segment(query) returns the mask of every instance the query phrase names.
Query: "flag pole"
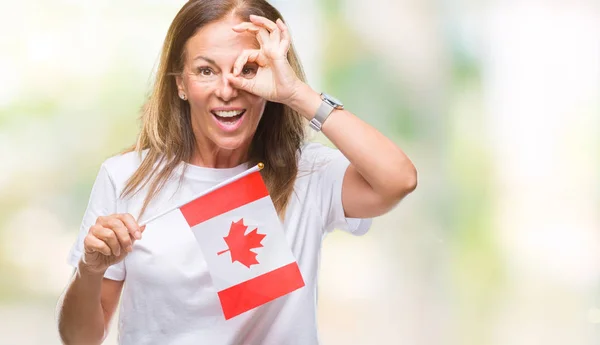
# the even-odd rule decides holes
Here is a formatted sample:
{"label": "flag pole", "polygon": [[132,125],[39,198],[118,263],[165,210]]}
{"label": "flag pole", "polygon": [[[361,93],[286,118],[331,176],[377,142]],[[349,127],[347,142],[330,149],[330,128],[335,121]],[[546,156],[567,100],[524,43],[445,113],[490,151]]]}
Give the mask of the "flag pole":
{"label": "flag pole", "polygon": [[264,163],[260,162],[257,165],[243,172],[224,181],[201,193],[188,200],[177,205],[159,214],[154,216],[149,219],[139,223],[140,228],[154,220],[159,218],[174,210],[179,208],[196,199],[212,192],[218,189],[252,173],[262,170],[264,167]]}

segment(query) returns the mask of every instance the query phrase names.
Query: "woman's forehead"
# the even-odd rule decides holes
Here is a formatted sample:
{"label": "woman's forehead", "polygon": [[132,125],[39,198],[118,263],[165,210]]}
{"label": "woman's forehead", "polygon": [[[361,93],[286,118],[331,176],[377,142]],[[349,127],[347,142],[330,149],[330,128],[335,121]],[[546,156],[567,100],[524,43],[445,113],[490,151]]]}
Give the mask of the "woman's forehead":
{"label": "woman's forehead", "polygon": [[220,59],[235,59],[244,49],[258,49],[260,46],[254,34],[246,32],[242,33],[238,33],[232,30],[232,27],[242,22],[241,20],[234,17],[229,18],[208,24],[199,30],[190,38],[186,44],[187,58],[193,59],[200,55],[208,57],[214,60],[218,63]]}

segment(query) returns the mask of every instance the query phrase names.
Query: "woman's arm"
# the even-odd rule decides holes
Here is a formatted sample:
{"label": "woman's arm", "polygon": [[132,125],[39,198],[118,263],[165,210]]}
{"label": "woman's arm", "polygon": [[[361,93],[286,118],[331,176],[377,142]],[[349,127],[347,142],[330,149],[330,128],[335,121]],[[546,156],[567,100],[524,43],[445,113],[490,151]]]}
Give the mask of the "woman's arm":
{"label": "woman's arm", "polygon": [[[386,212],[396,205],[401,199],[416,188],[417,180],[416,169],[403,151],[381,133],[346,110],[334,110],[322,127],[323,132],[349,160],[351,164],[346,171],[342,187],[342,203],[347,217],[364,218],[377,216]],[[283,103],[293,108],[310,120],[314,115],[322,102],[319,94],[298,78],[287,59],[291,38],[287,27],[280,19],[275,22],[261,16],[250,16],[250,22],[241,23],[231,28],[237,32],[254,32],[262,48],[255,50],[244,51],[236,60],[233,74],[226,76],[235,87],[275,102]],[[240,72],[246,63],[255,63],[260,66],[254,78],[249,79],[240,77]]]}
{"label": "woman's arm", "polygon": [[60,336],[65,344],[101,344],[106,335],[110,320],[116,309],[123,286],[123,281],[114,281],[103,277],[109,267],[122,261],[132,249],[134,242],[141,238],[145,225],[140,227],[131,214],[112,214],[114,215],[97,217],[95,224],[90,227],[83,241],[83,253],[79,261],[77,270],[58,304],[58,323]]}
{"label": "woman's arm", "polygon": [[[354,218],[365,218],[378,216],[385,213],[394,207],[403,198],[415,189],[417,184],[417,172],[411,161],[399,147],[373,127],[346,110],[334,110],[323,124],[322,131],[331,141],[348,159],[351,163],[345,174],[342,189],[342,200],[346,216]],[[302,84],[288,104],[308,119],[312,119],[322,101],[320,95],[306,84]]]}
{"label": "woman's arm", "polygon": [[104,278],[102,273],[90,272],[81,262],[70,283],[58,304],[58,320],[60,337],[65,344],[101,344],[108,332],[108,326],[118,304],[124,281],[116,281]]}

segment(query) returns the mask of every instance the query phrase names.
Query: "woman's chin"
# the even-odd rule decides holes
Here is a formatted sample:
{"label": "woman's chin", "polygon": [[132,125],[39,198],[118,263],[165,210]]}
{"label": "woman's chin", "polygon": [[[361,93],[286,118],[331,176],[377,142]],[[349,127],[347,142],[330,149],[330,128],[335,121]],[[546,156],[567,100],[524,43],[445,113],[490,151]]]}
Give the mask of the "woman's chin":
{"label": "woman's chin", "polygon": [[248,137],[242,136],[236,136],[234,137],[225,137],[215,138],[214,143],[221,149],[231,151],[241,149],[246,150],[250,141]]}

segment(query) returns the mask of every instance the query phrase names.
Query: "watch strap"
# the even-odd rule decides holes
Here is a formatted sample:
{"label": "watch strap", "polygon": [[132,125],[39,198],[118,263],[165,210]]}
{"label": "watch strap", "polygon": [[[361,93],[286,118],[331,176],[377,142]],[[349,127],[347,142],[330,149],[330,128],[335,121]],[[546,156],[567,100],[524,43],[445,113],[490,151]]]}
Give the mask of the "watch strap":
{"label": "watch strap", "polygon": [[310,127],[316,131],[320,131],[323,124],[335,108],[334,106],[325,100],[323,100],[316,113],[313,118],[310,122]]}

